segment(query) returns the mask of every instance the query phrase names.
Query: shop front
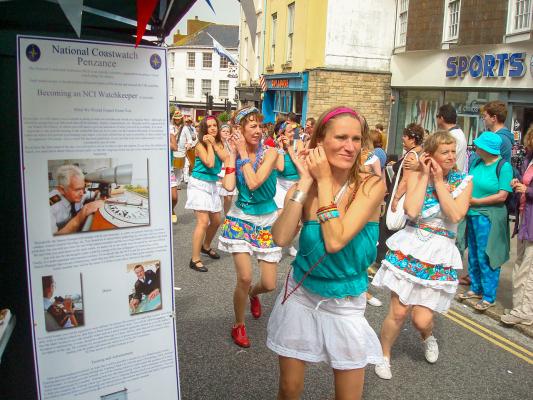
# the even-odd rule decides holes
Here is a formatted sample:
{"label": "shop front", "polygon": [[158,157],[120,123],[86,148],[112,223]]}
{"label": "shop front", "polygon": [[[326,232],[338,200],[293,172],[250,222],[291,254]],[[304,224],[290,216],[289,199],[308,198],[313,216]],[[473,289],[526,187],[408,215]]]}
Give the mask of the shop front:
{"label": "shop front", "polygon": [[239,106],[238,108],[250,106],[253,106],[260,109],[261,99],[261,95],[262,91],[260,86],[248,86],[240,85],[235,88]]}
{"label": "shop front", "polygon": [[300,73],[293,73],[269,75],[265,76],[267,86],[267,90],[264,94],[262,105],[262,112],[265,118],[265,122],[274,122],[279,114],[283,115],[291,112],[296,113],[304,122],[307,108],[308,72],[302,72]]}
{"label": "shop front", "polygon": [[485,128],[481,117],[483,105],[490,101],[500,100],[508,104],[508,117],[505,124],[515,133],[516,140],[520,142],[533,120],[533,44],[525,42],[505,45],[477,47],[463,47],[454,50],[405,53],[393,56],[391,63],[392,80],[391,85],[395,102],[392,109],[388,152],[392,154],[401,154],[402,150],[401,138],[404,127],[413,122],[420,124],[430,132],[436,131],[436,116],[440,105],[450,103],[456,108],[458,116],[458,124],[462,127],[469,145]]}

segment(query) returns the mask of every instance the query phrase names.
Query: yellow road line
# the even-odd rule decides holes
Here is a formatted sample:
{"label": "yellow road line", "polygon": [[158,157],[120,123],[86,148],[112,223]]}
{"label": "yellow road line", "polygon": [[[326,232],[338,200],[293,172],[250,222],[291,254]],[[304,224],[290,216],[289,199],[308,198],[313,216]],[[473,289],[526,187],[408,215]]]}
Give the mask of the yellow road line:
{"label": "yellow road line", "polygon": [[447,313],[466,322],[483,331],[501,341],[513,347],[527,355],[527,356],[532,357],[533,353],[527,349],[511,341],[504,337],[503,337],[489,329],[477,323],[471,319],[461,314],[451,310]]}
{"label": "yellow road line", "polygon": [[505,345],[499,342],[493,338],[477,330],[473,327],[462,321],[448,314],[444,314],[445,317],[455,322],[466,329],[472,332],[494,344],[499,347],[505,350],[530,364],[533,364],[533,359],[532,359]]}

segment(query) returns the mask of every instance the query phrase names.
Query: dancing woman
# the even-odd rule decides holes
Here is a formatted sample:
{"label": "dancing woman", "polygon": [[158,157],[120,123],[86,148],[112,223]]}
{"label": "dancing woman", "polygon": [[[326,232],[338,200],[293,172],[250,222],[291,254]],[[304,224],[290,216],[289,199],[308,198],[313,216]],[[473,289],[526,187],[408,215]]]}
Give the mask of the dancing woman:
{"label": "dancing woman", "polygon": [[298,399],[303,390],[305,362],[327,362],[334,371],[336,399],[360,399],[363,389],[365,364],[382,362],[382,354],[377,336],[364,317],[366,302],[365,294],[368,284],[366,268],[375,259],[378,234],[379,206],[385,194],[385,186],[379,177],[361,172],[360,161],[363,137],[361,116],[351,108],[337,107],[322,114],[316,125],[305,160],[297,159],[300,181],[288,191],[283,211],[274,225],[273,233],[276,244],[283,246],[292,242],[301,220],[303,224],[299,241],[300,249],[292,265],[292,269],[272,311],[268,326],[267,346],[279,355],[280,373],[278,399]]}
{"label": "dancing woman", "polygon": [[200,128],[199,142],[196,146],[196,158],[187,189],[187,201],[184,208],[194,210],[197,221],[192,240],[192,255],[189,265],[191,269],[200,272],[209,272],[203,264],[200,256],[201,252],[213,259],[221,258],[211,247],[211,243],[220,225],[222,205],[217,186],[218,175],[221,170],[222,160],[226,159],[227,153],[221,141],[219,130],[219,122],[214,116],[208,116],[201,121]]}
{"label": "dancing woman", "polygon": [[[262,145],[261,116],[256,107],[247,107],[236,112],[234,128],[236,132],[229,141],[232,150],[228,159],[223,185],[227,191],[232,191],[236,186],[238,190],[237,200],[227,214],[219,241],[219,249],[233,254],[237,279],[234,295],[235,322],[231,334],[235,343],[242,347],[249,347],[250,343],[245,327],[245,308],[249,297],[253,318],[261,317],[261,306],[258,295],[275,289],[277,264],[281,258],[281,249],[274,244],[271,233],[271,227],[276,219],[277,209],[274,199],[276,187],[276,174],[275,167],[278,155],[275,149]],[[251,255],[257,256],[261,274],[260,281],[252,286],[252,268]]]}
{"label": "dancing woman", "polygon": [[[224,212],[225,216],[228,212],[232,204],[234,195],[236,194],[236,190],[229,192],[222,186],[222,182],[225,175],[225,166],[224,164],[219,175],[220,179],[217,185],[220,185],[219,189],[219,193],[222,198]],[[221,126],[220,133],[222,141],[225,146],[227,151],[229,151],[229,146],[228,142],[232,134],[232,130],[230,125],[225,124]]]}
{"label": "dancing woman", "polygon": [[376,373],[381,379],[392,379],[390,364],[391,349],[407,316],[410,312],[413,325],[419,331],[425,347],[425,357],[428,362],[435,363],[439,354],[437,342],[433,335],[433,316],[435,311],[442,313],[446,312],[456,291],[458,283],[456,269],[462,269],[462,260],[455,243],[458,223],[464,218],[468,210],[472,189],[471,177],[455,170],[456,156],[456,141],[447,131],[438,131],[428,137],[424,145],[425,153],[421,156],[419,169],[412,172],[409,178],[404,208],[409,220],[405,228],[391,236],[386,242],[388,249],[381,267],[374,277],[372,284],[379,287],[388,287],[391,291],[391,300],[388,314],[383,323],[381,333],[381,342],[385,361],[374,369]]}

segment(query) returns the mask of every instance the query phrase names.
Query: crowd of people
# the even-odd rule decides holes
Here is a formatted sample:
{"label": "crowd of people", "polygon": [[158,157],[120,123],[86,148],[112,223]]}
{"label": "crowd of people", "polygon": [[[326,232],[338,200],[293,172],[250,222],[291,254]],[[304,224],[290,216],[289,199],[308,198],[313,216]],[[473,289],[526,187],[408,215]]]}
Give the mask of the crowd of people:
{"label": "crowd of people", "polygon": [[[228,123],[221,124],[215,116],[206,116],[195,129],[190,118],[174,113],[170,143],[173,170],[171,188],[188,179],[186,207],[196,215],[189,265],[193,271],[208,272],[200,257],[221,258],[217,250],[232,254],[237,278],[233,296],[235,318],[230,335],[237,346],[250,347],[245,325],[247,303],[254,318],[262,317],[260,294],[275,290],[278,264],[284,247],[294,259],[268,321],[267,347],[279,355],[279,399],[298,398],[303,389],[305,362],[326,362],[333,368],[337,398],[359,398],[362,392],[365,366],[373,363],[378,377],[392,379],[391,359],[392,347],[408,315],[419,333],[427,362],[435,363],[440,355],[433,324],[434,314],[447,312],[461,282],[470,286],[458,299],[479,298],[475,308],[481,312],[494,305],[501,267],[509,258],[510,236],[508,214],[513,211],[516,217],[515,231],[518,235],[518,256],[513,274],[513,309],[501,317],[503,324],[533,324],[533,210],[533,126],[523,138],[528,155],[520,165],[511,165],[514,138],[504,125],[508,113],[504,103],[497,101],[484,105],[483,114],[486,130],[474,140],[475,151],[468,149],[465,135],[457,124],[457,114],[452,104],[441,105],[437,115],[437,131],[428,134],[421,126],[411,122],[402,134],[403,156],[391,163],[385,151],[387,138],[380,124],[371,130],[364,116],[351,107],[339,106],[325,111],[317,120],[309,117],[302,127],[296,114],[290,113],[272,124],[264,124],[259,110],[251,106],[236,111]],[[369,267],[381,264],[372,281],[373,286],[390,290],[390,306],[378,337],[364,317],[366,304],[382,305],[368,293]],[[468,276],[458,277],[466,247],[468,251]],[[398,215],[402,223],[392,232],[387,229],[391,215]],[[252,259],[256,258],[260,271],[259,281],[252,282]],[[216,250],[211,245],[222,224]],[[177,190],[173,190],[173,209],[177,201]]]}

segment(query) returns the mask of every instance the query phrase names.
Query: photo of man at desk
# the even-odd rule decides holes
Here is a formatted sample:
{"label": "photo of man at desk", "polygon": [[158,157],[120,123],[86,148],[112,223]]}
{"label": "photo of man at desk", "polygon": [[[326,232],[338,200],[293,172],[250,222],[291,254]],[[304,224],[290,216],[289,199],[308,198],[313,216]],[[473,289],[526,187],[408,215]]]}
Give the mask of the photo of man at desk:
{"label": "photo of man at desk", "polygon": [[[50,275],[42,277],[43,298],[43,303],[45,318],[45,327],[48,332],[68,328],[72,328],[84,325],[84,318],[83,305],[81,291],[81,274],[75,274],[72,278],[64,277],[57,283],[53,276]],[[59,286],[58,290],[55,289]],[[66,293],[72,293],[67,295]]]}
{"label": "photo of man at desk", "polygon": [[152,261],[148,262],[128,265],[128,271],[132,271],[136,277],[132,292],[129,296],[130,315],[161,309],[162,305],[161,303],[160,282],[160,261]]}

